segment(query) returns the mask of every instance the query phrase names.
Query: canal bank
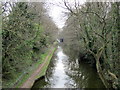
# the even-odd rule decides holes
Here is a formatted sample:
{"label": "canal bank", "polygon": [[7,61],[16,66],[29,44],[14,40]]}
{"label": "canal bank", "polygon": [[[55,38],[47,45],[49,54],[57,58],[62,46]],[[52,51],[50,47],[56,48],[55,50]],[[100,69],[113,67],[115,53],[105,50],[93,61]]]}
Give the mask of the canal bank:
{"label": "canal bank", "polygon": [[31,88],[35,81],[40,78],[46,74],[46,71],[50,62],[51,59],[56,49],[56,46],[53,47],[53,46],[49,48],[48,53],[46,53],[46,54],[43,58],[42,57],[43,61],[44,62],[36,64],[37,68],[33,70],[29,73],[27,73],[31,75],[25,76],[24,80],[20,80],[23,82],[17,83],[19,84],[14,87],[21,88]]}
{"label": "canal bank", "polygon": [[78,60],[77,58],[71,59],[70,56],[72,55],[66,55],[63,50],[62,47],[58,46],[58,47],[51,61],[45,76],[45,78],[42,78],[42,79],[35,82],[32,88],[34,90],[34,88],[104,88],[104,86],[98,75],[96,71],[87,64],[85,63],[80,63],[79,65]]}

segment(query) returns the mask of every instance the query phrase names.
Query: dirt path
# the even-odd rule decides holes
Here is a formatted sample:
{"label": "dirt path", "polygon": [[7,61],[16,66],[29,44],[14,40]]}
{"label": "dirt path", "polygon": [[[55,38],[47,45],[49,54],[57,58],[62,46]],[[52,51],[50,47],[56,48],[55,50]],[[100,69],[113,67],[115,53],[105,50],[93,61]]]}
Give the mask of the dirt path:
{"label": "dirt path", "polygon": [[37,70],[35,70],[33,74],[29,77],[25,83],[24,82],[22,86],[20,87],[22,88],[31,88],[35,80],[35,77],[41,73],[41,70],[46,63],[49,57],[53,50],[53,47],[49,52],[49,53],[42,64],[39,65]]}

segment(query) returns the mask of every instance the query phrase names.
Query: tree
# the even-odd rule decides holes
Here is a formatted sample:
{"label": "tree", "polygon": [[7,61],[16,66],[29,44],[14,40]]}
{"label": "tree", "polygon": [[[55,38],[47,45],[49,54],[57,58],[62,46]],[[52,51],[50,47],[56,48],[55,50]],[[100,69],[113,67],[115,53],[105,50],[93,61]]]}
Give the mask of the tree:
{"label": "tree", "polygon": [[[115,14],[116,16],[111,15],[110,13],[114,14],[112,13],[115,13],[111,11],[112,9],[112,7],[111,7],[113,3],[107,2],[109,3],[96,2],[92,3],[87,2],[83,5],[79,6],[81,5],[75,1],[74,6],[71,7],[69,3],[64,0],[64,4],[70,13],[71,16],[69,17],[76,18],[76,25],[73,25],[71,24],[71,27],[76,27],[77,29],[74,28],[73,31],[74,33],[75,31],[76,30],[80,33],[77,34],[78,38],[78,42],[80,42],[79,44],[79,46],[84,45],[83,47],[86,48],[86,52],[91,54],[94,58],[96,63],[96,67],[98,74],[106,88],[111,87],[111,84],[108,82],[111,81],[112,83],[112,87],[116,88],[118,84],[118,74],[114,73],[115,69],[111,66],[113,63],[112,61],[115,61],[110,57],[113,56],[117,53],[119,53],[119,51],[114,52],[114,54],[113,55],[111,50],[112,48],[111,41],[111,37],[114,36],[113,32],[114,30],[114,33],[118,33],[113,28],[113,23],[115,23],[115,26],[118,26],[119,22],[118,21],[119,14],[118,13],[119,4],[117,3],[116,5],[114,2],[115,7],[117,7],[118,8],[114,8],[116,14]],[[68,23],[73,23],[72,22],[74,21],[70,21],[68,22],[67,21],[67,26],[65,26],[69,29]],[[117,43],[116,45],[118,45],[118,43],[116,38],[116,41],[112,40],[114,44]],[[118,69],[120,67],[118,67],[119,65],[114,66]],[[120,57],[116,56],[115,59],[118,60],[118,58]],[[118,34],[114,35],[116,36],[120,35]],[[116,49],[118,50],[118,46],[117,47]],[[119,28],[116,29],[119,30]],[[100,61],[101,59],[102,61],[102,62]],[[117,17],[117,21],[116,19]],[[73,32],[72,34],[74,34]],[[83,43],[85,44],[82,44]]]}
{"label": "tree", "polygon": [[[2,5],[3,9],[3,14],[2,12],[3,17],[2,40],[2,73],[3,83],[3,87],[10,87],[9,85],[7,86],[7,84],[13,80],[17,80],[19,78],[18,73],[22,74],[25,72],[39,60],[41,60],[41,59],[40,55],[45,52],[45,50],[51,42],[52,43],[54,42],[49,40],[55,39],[54,37],[50,38],[50,35],[52,35],[53,31],[53,30],[57,30],[54,33],[58,32],[56,26],[50,18],[48,20],[44,21],[47,17],[48,19],[48,14],[46,14],[46,11],[42,3],[23,2],[17,2],[15,3],[8,3],[12,5],[10,5],[6,6],[6,3]],[[48,29],[46,28],[46,24],[50,26],[49,30],[50,34],[48,35],[46,35],[46,32],[48,32]],[[5,11],[9,8],[10,8],[9,11]],[[35,7],[37,8],[34,8]]]}

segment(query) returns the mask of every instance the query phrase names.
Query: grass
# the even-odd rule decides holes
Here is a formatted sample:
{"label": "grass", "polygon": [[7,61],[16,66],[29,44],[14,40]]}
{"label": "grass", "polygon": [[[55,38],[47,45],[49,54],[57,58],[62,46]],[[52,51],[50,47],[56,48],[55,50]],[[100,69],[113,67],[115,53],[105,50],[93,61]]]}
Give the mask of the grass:
{"label": "grass", "polygon": [[48,59],[46,63],[47,64],[43,66],[42,71],[38,74],[40,75],[36,76],[36,80],[37,79],[45,75],[48,68],[48,66],[54,53],[56,49],[55,47],[49,56]]}
{"label": "grass", "polygon": [[[21,82],[17,82],[19,83],[14,87],[17,88],[18,88],[29,78],[38,67],[39,65],[43,63],[48,54],[51,49],[49,50],[45,53],[40,55],[41,59],[37,62],[34,64],[33,69],[23,76],[23,78],[19,81]],[[36,79],[41,77],[41,76],[45,75],[47,68],[51,59],[56,48],[54,48],[54,49],[48,58],[48,62],[46,64],[42,69],[41,73],[37,76],[36,75]]]}

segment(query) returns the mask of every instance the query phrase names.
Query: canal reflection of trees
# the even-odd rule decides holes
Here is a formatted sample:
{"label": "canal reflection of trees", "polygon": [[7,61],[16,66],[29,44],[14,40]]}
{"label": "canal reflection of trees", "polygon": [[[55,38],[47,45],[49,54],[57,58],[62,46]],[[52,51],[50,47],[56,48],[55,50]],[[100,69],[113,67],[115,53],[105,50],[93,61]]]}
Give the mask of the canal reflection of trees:
{"label": "canal reflection of trees", "polygon": [[79,52],[79,47],[76,45],[72,45],[66,46],[68,45],[62,45],[63,50],[65,54],[69,56],[70,59],[73,60],[76,58],[78,58],[79,54],[78,50]]}
{"label": "canal reflection of trees", "polygon": [[104,88],[104,86],[99,78],[97,73],[96,70],[91,67],[86,63],[82,62],[79,64],[78,62],[79,58],[78,60],[78,53],[79,55],[78,50],[80,49],[71,46],[69,47],[63,47],[63,50],[66,55],[68,55],[69,59],[68,60],[64,62],[66,66],[66,74],[73,80],[75,85],[77,85],[74,87],[81,88]]}
{"label": "canal reflection of trees", "polygon": [[[55,56],[53,56],[51,61],[48,67],[46,74],[46,78],[49,82],[49,78],[47,77],[52,77],[52,72],[54,72],[54,69],[56,64],[57,58],[56,54],[53,55]],[[55,53],[56,53],[56,52],[55,51]]]}
{"label": "canal reflection of trees", "polygon": [[[63,54],[64,52],[65,54],[68,58],[66,60],[65,56],[64,59],[62,61],[64,65],[65,73],[67,77],[65,81],[66,81],[65,86],[65,87],[74,88],[104,88],[104,87],[95,70],[86,63],[81,62],[80,64],[78,61],[78,56],[77,58],[78,54],[77,56],[78,52],[77,54],[78,50],[77,52],[78,49],[74,49],[72,48],[70,49],[66,48],[61,49],[63,50]],[[45,79],[43,79],[35,83],[34,85],[35,89],[37,86],[37,88],[48,87],[46,88],[51,87],[52,89],[52,84],[56,82],[53,80],[52,82],[51,79],[55,79],[54,74],[53,76],[54,72],[55,68],[56,68],[56,64],[58,60],[57,53],[60,51],[56,51],[55,55],[54,56],[51,61],[46,74]]]}
{"label": "canal reflection of trees", "polygon": [[47,87],[50,83],[49,82],[49,77],[52,77],[52,73],[54,69],[56,61],[57,61],[56,58],[57,60],[56,53],[58,52],[55,52],[54,56],[52,58],[52,60],[51,60],[47,70],[45,78],[42,78],[35,82],[32,88],[34,90],[36,88],[43,88]]}

